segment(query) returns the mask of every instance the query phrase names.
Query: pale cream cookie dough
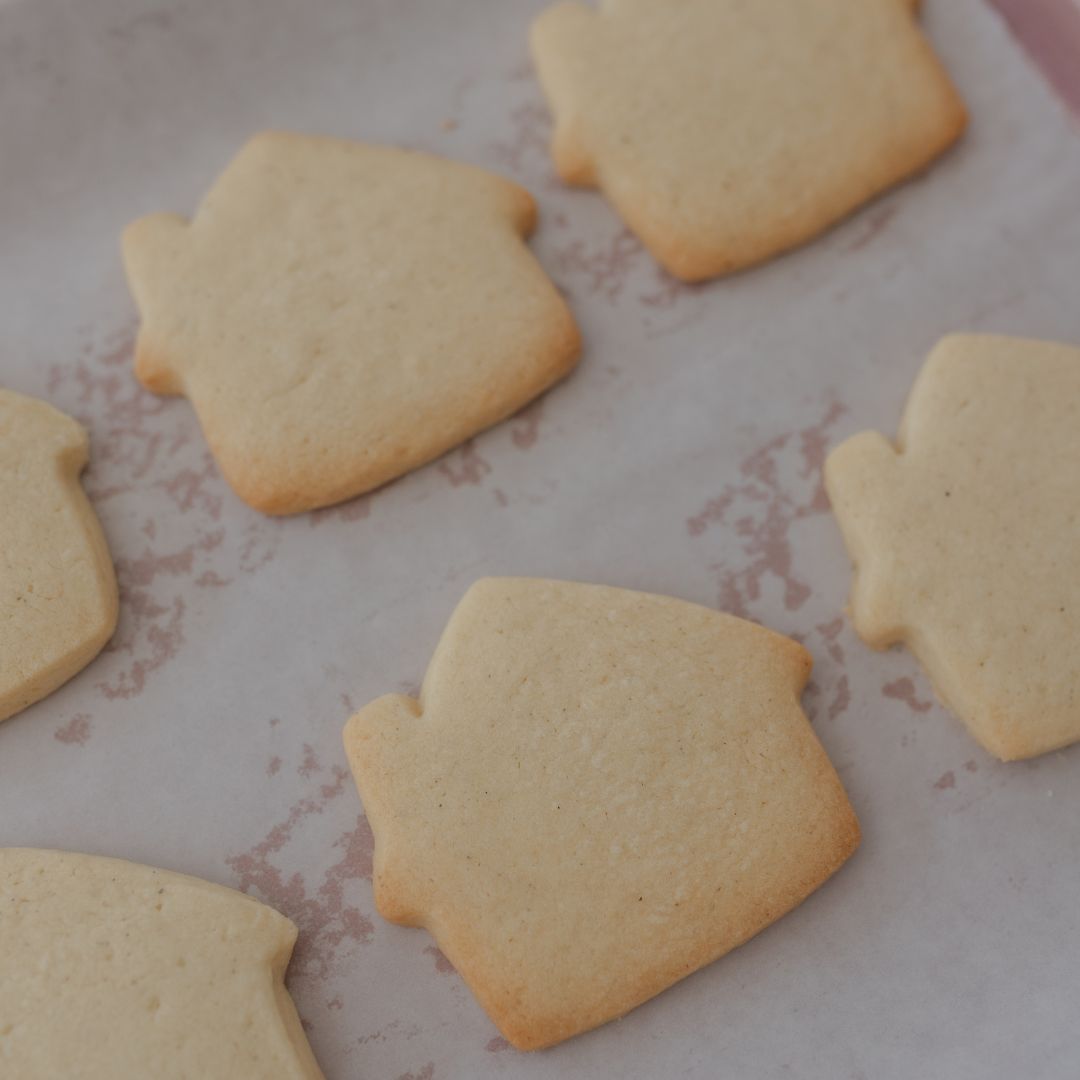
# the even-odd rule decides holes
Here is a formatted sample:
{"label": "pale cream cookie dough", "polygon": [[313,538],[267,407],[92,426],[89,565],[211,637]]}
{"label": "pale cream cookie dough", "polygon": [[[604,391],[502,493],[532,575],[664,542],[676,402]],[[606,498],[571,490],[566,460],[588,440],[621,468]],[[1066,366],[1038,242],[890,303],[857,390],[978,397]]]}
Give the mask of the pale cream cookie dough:
{"label": "pale cream cookie dough", "polygon": [[531,43],[536,67],[555,119],[552,151],[557,170],[568,183],[601,188],[625,222],[673,275],[694,282],[744,268],[807,241],[878,194],[924,168],[956,140],[966,124],[965,108],[915,21],[917,5],[906,0],[604,0],[599,9],[564,1],[544,11],[533,25]]}
{"label": "pale cream cookie dough", "polygon": [[548,1046],[614,1019],[739,945],[796,906],[840,867],[858,845],[859,827],[840,781],[798,704],[812,661],[802,646],[763,627],[683,601],[608,587],[529,579],[486,579],[471,587],[450,620],[429,667],[419,700],[400,695],[381,697],[353,717],[345,731],[346,751],[375,837],[374,886],[378,911],[392,922],[427,928],[510,1043],[523,1050]]}
{"label": "pale cream cookie dough", "polygon": [[903,642],[918,656],[942,698],[986,749],[1003,760],[1028,758],[1080,740],[1080,348],[987,335],[946,337],[931,354],[913,388],[895,446],[878,433],[857,434],[833,451],[825,463],[826,486],[855,567],[850,609],[857,633],[875,649]]}
{"label": "pale cream cookie dough", "polygon": [[524,243],[537,220],[534,200],[523,188],[483,170],[421,153],[324,137],[265,132],[249,141],[213,187],[191,222],[172,214],[155,214],[130,225],[122,238],[125,267],[143,321],[136,346],[135,373],[151,391],[188,396],[226,479],[244,500],[267,513],[286,514],[324,506],[370,490],[431,460],[522,407],[570,371],[579,355],[579,331],[564,301]]}
{"label": "pale cream cookie dough", "polygon": [[322,1080],[283,980],[297,928],[285,917],[241,893],[196,879],[117,859],[34,849],[0,849],[0,1074],[13,1080],[257,1080]]}
{"label": "pale cream cookie dough", "polygon": [[79,423],[42,401],[0,388],[0,720],[7,718],[52,692],[86,666],[110,639],[117,621],[117,587],[113,566],[100,525],[78,479],[88,460],[88,436]]}

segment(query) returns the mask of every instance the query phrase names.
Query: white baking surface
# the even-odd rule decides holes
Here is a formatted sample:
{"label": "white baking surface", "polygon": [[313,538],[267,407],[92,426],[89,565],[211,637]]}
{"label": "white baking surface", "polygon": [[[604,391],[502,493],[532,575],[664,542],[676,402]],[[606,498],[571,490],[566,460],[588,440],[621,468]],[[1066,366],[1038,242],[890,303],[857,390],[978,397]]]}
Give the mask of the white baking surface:
{"label": "white baking surface", "polygon": [[[561,188],[544,151],[549,122],[525,52],[532,0],[167,0],[20,0],[0,10],[0,383],[68,409],[91,428],[93,459],[87,482],[118,564],[123,610],[114,646],[63,690],[0,727],[0,842],[115,854],[244,888],[289,914],[303,928],[289,983],[328,1078],[431,1080],[464,1077],[1044,1078],[1080,1075],[1080,748],[1009,767],[990,760],[939,706],[910,654],[869,652],[841,618],[849,577],[847,558],[818,486],[823,450],[865,426],[894,432],[909,386],[934,340],[952,329],[994,330],[1080,343],[1080,139],[1075,126],[990,8],[978,0],[928,0],[927,25],[971,107],[974,123],[962,146],[922,179],[892,193],[807,248],[761,269],[695,289],[662,276],[596,194]],[[449,611],[476,576],[503,573],[564,577],[656,591],[742,612],[805,641],[818,662],[807,708],[861,815],[864,846],[833,882],[756,940],[607,1028],[531,1057],[509,1049],[424,933],[389,926],[373,911],[368,834],[339,743],[351,707],[418,682]],[[421,146],[508,173],[539,196],[543,219],[534,249],[571,300],[587,340],[580,371],[525,414],[373,496],[328,512],[274,522],[241,505],[220,480],[187,402],[142,393],[129,372],[135,318],[118,259],[118,232],[148,210],[190,211],[242,141],[267,125]]]}

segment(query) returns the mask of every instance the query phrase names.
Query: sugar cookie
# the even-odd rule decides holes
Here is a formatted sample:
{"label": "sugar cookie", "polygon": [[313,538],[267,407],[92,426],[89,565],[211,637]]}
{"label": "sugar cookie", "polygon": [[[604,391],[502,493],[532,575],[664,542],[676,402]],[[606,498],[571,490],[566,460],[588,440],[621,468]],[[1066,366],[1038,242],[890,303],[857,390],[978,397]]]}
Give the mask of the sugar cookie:
{"label": "sugar cookie", "polygon": [[208,194],[191,223],[173,214],[156,214],[129,225],[123,240],[125,268],[143,320],[136,348],[136,374],[151,391],[189,396],[225,477],[244,500],[267,513],[291,513],[322,506],[362,493],[416,468],[519,409],[572,369],[579,349],[578,331],[567,307],[522,240],[535,226],[535,203],[523,188],[483,170],[420,153],[322,137],[267,132],[250,140]]}
{"label": "sugar cookie", "polygon": [[532,28],[532,53],[556,123],[552,149],[557,170],[567,182],[601,188],[628,225],[671,273],[691,282],[735,271],[803,243],[884,190],[924,168],[958,138],[966,122],[962,104],[914,20],[915,4],[902,0],[607,0],[598,12],[577,2],[558,3],[541,14]]}
{"label": "sugar cookie", "polygon": [[42,401],[0,389],[0,721],[46,696],[86,666],[110,639],[117,620],[117,587],[112,563],[98,520],[78,481],[88,457],[88,435],[79,423]]}
{"label": "sugar cookie", "polygon": [[0,954],[5,972],[0,982],[0,1071],[14,1080],[56,1080],[62,1076],[88,1080],[231,1080],[270,1076],[282,1080],[318,1080],[322,1078],[282,979],[297,935],[291,921],[245,895],[197,879],[111,858],[34,849],[0,849]]}
{"label": "sugar cookie", "polygon": [[874,648],[905,642],[926,668],[940,696],[988,751],[1005,760],[1031,757],[1080,740],[1080,349],[1039,342],[980,335],[947,337],[931,354],[912,390],[895,447],[878,433],[857,434],[831,453],[825,467],[827,489],[856,569],[850,605],[856,631]]}
{"label": "sugar cookie", "polygon": [[528,579],[488,579],[473,585],[454,613],[432,660],[418,701],[398,694],[380,698],[358,713],[346,726],[346,750],[376,839],[374,884],[377,907],[389,921],[428,928],[508,1040],[523,1050],[548,1046],[619,1016],[750,938],[802,901],[847,859],[858,843],[858,825],[842,786],[798,704],[812,662],[802,646],[764,628],[684,601],[607,587]]}

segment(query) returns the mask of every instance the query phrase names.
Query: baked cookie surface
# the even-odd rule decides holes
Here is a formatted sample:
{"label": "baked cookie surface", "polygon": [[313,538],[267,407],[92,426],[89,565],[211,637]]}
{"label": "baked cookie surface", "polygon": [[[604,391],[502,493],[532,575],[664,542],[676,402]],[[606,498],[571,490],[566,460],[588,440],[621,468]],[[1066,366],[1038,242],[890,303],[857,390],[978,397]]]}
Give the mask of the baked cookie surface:
{"label": "baked cookie surface", "polygon": [[916,4],[897,0],[608,0],[597,10],[575,2],[559,3],[539,15],[530,40],[537,70],[556,121],[552,149],[557,170],[567,182],[601,188],[625,222],[673,275],[692,282],[735,271],[805,242],[876,195],[925,167],[960,136],[966,111],[914,20]]}
{"label": "baked cookie surface", "polygon": [[320,1080],[320,1074],[283,981],[297,930],[285,917],[245,895],[197,879],[116,859],[46,850],[0,849],[0,952],[4,972],[0,988],[0,1073],[15,1080],[56,1080],[62,1076],[93,1080],[233,1080],[268,1076],[284,1080]]}
{"label": "baked cookie surface", "polygon": [[421,153],[317,136],[267,132],[250,140],[217,181],[190,223],[175,215],[156,214],[129,225],[123,237],[124,266],[143,321],[136,348],[136,374],[151,391],[187,395],[226,478],[243,500],[268,513],[292,513],[330,504],[372,489],[432,459],[522,407],[573,368],[579,349],[578,330],[563,300],[523,242],[535,224],[535,204],[525,189],[480,169]]}
{"label": "baked cookie surface", "polygon": [[855,568],[850,610],[857,633],[874,648],[905,642],[926,669],[941,697],[987,750],[1004,760],[1032,757],[1080,740],[1080,348],[983,335],[946,337],[930,355],[911,392],[895,446],[877,433],[858,434],[834,450],[825,463],[826,486]]}
{"label": "baked cookie surface", "polygon": [[74,420],[41,400],[0,389],[0,721],[51,693],[87,665],[111,637],[117,621],[117,587],[112,563],[99,522],[78,480],[88,458],[88,433]]}
{"label": "baked cookie surface", "polygon": [[838,778],[798,704],[812,662],[801,645],[761,627],[687,602],[614,588],[529,579],[487,579],[472,586],[450,620],[428,670],[419,701],[398,694],[380,698],[355,715],[345,730],[346,749],[375,838],[374,884],[377,907],[387,920],[428,929],[509,1041],[523,1050],[548,1046],[618,1017],[751,937],[802,901],[846,860],[859,842],[858,824]]}

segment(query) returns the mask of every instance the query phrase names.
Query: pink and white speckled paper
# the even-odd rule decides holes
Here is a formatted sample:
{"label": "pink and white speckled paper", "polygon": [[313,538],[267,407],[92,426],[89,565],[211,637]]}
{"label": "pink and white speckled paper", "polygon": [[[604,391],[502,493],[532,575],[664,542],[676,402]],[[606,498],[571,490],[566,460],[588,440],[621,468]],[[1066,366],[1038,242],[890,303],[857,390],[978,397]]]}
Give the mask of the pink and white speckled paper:
{"label": "pink and white speckled paper", "polygon": [[[912,380],[932,342],[951,329],[996,330],[1080,342],[1080,135],[1067,107],[1080,103],[1080,52],[1063,65],[1059,49],[1080,22],[1071,0],[995,0],[1009,22],[982,0],[927,0],[928,25],[975,116],[965,144],[926,177],[888,196],[803,251],[727,281],[689,289],[661,275],[596,194],[564,190],[545,155],[549,122],[524,49],[535,0],[261,0],[16,0],[0,6],[0,382],[49,399],[88,423],[94,454],[87,482],[116,557],[124,607],[117,636],[105,654],[62,691],[0,727],[0,841],[122,855],[243,888],[289,914],[302,928],[289,983],[330,1080],[441,1080],[495,1077],[1007,1078],[1076,1076],[1080,1067],[1075,1005],[1080,984],[1080,749],[1009,767],[988,759],[940,707],[908,653],[871,654],[842,619],[849,565],[819,485],[826,448],[863,426],[893,431]],[[384,692],[415,687],[453,604],[475,577],[499,572],[570,577],[668,593],[739,612],[803,639],[818,663],[806,704],[865,825],[864,848],[834,881],[768,933],[614,1025],[538,1056],[509,1050],[426,934],[384,924],[372,908],[370,836],[343,762],[339,732],[352,707]],[[134,314],[119,267],[118,232],[129,219],[156,208],[189,211],[246,135],[271,125],[421,146],[500,170],[530,186],[542,203],[536,251],[573,303],[588,341],[580,372],[517,418],[376,495],[295,520],[266,520],[237,502],[221,480],[186,403],[146,395],[129,374]]]}

